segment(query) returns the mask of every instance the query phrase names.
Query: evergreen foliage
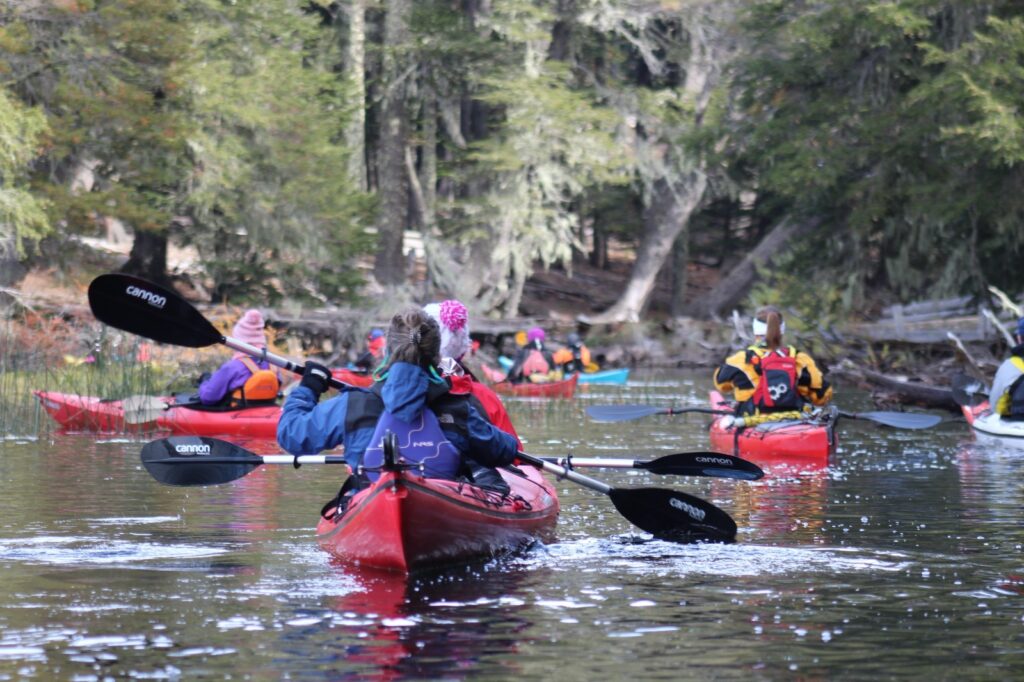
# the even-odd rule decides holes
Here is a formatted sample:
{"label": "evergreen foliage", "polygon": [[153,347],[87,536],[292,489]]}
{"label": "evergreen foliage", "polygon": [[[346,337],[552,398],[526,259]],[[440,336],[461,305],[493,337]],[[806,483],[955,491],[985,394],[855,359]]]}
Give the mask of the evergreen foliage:
{"label": "evergreen foliage", "polygon": [[359,220],[366,216],[365,197],[341,183],[348,155],[341,141],[345,119],[345,88],[329,67],[337,58],[331,34],[321,28],[316,16],[303,12],[303,3],[286,0],[231,4],[213,0],[193,1],[190,20],[195,24],[186,94],[195,131],[188,139],[191,172],[182,195],[183,208],[194,223],[184,231],[184,240],[201,248],[206,269],[218,284],[216,296],[245,295],[274,300],[282,293],[302,298],[312,293],[318,299],[353,297],[360,280],[353,266],[354,257],[370,247]]}
{"label": "evergreen foliage", "polygon": [[24,107],[0,88],[0,249],[5,248],[4,242],[11,244],[16,256],[25,257],[27,244],[31,245],[46,235],[52,228],[46,212],[46,202],[31,190],[28,184],[28,173],[31,163],[39,154],[41,137],[48,132],[45,117],[41,111]]}
{"label": "evergreen foliage", "polygon": [[[524,284],[535,267],[571,266],[573,251],[586,251],[590,229],[637,241],[638,267],[622,298],[625,320],[644,310],[648,288],[671,249],[725,268],[754,247],[777,222],[811,219],[821,226],[778,263],[786,272],[767,272],[754,296],[830,316],[855,306],[1000,289],[1022,292],[1024,125],[1024,8],[1010,0],[811,0],[502,0],[456,3],[445,0],[261,0],[255,3],[220,0],[0,0],[0,228],[21,254],[53,226],[59,236],[95,233],[109,216],[147,237],[135,243],[158,252],[168,239],[196,246],[213,297],[271,302],[283,297],[332,302],[360,296],[360,268],[378,248],[377,281],[406,282],[402,231],[419,227],[425,234],[431,285],[467,300],[479,311],[517,314]],[[816,292],[798,283],[827,280],[820,306],[806,302]]]}
{"label": "evergreen foliage", "polygon": [[816,238],[822,257],[804,265],[807,276],[827,274],[844,283],[848,305],[864,301],[866,287],[888,286],[900,298],[933,297],[969,290],[980,292],[985,282],[1020,288],[1019,261],[1024,236],[1009,227],[1020,222],[1020,197],[1009,189],[1020,183],[1015,150],[1020,140],[1010,113],[1021,100],[1014,74],[1019,68],[1020,41],[1014,42],[1015,19],[998,21],[999,13],[1019,14],[1013,3],[963,2],[952,3],[904,0],[896,2],[752,3],[746,27],[752,39],[750,55],[738,65],[735,83],[739,106],[731,120],[732,168],[743,171],[746,183],[786,200],[788,211],[830,217]]}

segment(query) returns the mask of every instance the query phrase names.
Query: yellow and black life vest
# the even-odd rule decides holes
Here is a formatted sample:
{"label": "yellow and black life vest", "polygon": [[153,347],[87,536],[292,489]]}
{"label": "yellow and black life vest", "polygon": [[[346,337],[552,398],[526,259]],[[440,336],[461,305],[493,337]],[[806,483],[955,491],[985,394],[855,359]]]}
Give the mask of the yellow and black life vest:
{"label": "yellow and black life vest", "polygon": [[1023,374],[1015,380],[1003,395],[996,397],[995,412],[1003,417],[1017,417],[1024,416],[1024,357],[1014,355],[1009,359],[1017,369]]}

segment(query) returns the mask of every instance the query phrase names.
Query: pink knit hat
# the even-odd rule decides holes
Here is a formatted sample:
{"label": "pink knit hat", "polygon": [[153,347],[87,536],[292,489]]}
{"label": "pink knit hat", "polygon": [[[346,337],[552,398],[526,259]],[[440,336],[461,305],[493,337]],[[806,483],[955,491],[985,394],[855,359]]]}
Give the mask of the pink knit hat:
{"label": "pink knit hat", "polygon": [[527,338],[528,342],[532,342],[536,340],[544,341],[546,336],[544,330],[539,327],[533,327],[528,330],[527,334]]}
{"label": "pink knit hat", "polygon": [[439,324],[441,336],[440,353],[441,357],[460,358],[470,350],[471,344],[468,326],[468,311],[462,303],[456,300],[446,300],[439,303],[432,303],[424,306],[424,310]]}
{"label": "pink knit hat", "polygon": [[265,321],[259,310],[253,309],[247,310],[233,327],[232,336],[236,339],[254,346],[263,347],[267,345],[266,337],[264,331]]}

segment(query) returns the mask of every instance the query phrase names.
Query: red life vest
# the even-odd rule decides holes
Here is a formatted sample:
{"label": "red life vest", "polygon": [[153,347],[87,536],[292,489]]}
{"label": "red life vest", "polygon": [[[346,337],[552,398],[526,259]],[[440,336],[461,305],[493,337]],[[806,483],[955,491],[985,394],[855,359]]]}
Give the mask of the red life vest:
{"label": "red life vest", "polygon": [[524,377],[528,377],[532,374],[546,374],[552,369],[542,351],[533,348],[529,353],[522,365],[522,373]]}
{"label": "red life vest", "polygon": [[751,399],[757,411],[774,411],[798,409],[803,405],[797,387],[797,378],[796,351],[792,348],[780,348],[774,351],[768,351],[762,356],[755,354],[751,361],[760,378]]}

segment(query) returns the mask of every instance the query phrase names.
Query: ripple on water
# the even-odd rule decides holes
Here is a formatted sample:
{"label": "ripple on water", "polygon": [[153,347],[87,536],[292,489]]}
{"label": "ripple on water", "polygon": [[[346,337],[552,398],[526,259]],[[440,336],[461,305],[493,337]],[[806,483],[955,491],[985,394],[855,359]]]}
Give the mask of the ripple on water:
{"label": "ripple on water", "polygon": [[137,562],[167,560],[183,560],[209,557],[226,553],[226,548],[191,544],[173,544],[149,542],[139,542],[99,536],[35,536],[23,538],[0,538],[0,561],[12,561],[29,563],[67,565],[98,564],[132,564]]}
{"label": "ripple on water", "polygon": [[586,538],[558,543],[548,547],[548,556],[532,555],[518,559],[531,565],[543,565],[556,570],[563,570],[571,566],[573,570],[605,571],[612,566],[617,571],[643,575],[676,576],[747,577],[751,576],[807,573],[844,575],[853,572],[878,572],[891,573],[906,570],[912,563],[906,555],[896,552],[867,551],[849,548],[787,547],[747,544],[680,544],[655,540],[636,542],[633,535],[614,539]]}

